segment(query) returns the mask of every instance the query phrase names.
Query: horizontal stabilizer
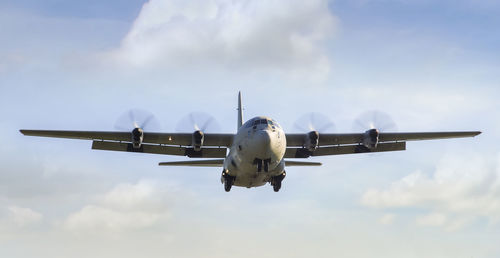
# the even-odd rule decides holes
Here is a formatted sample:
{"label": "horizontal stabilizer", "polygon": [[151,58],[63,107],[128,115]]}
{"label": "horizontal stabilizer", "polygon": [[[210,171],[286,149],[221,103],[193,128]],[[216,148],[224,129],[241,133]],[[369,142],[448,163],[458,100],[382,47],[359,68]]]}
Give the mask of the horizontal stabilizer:
{"label": "horizontal stabilizer", "polygon": [[[184,161],[164,162],[160,162],[159,165],[162,166],[184,166],[205,167],[222,167],[225,160],[221,159],[216,159],[214,160],[204,160]],[[288,167],[293,166],[320,166],[323,164],[319,162],[311,162],[295,161],[287,160],[284,165]]]}
{"label": "horizontal stabilizer", "polygon": [[297,166],[321,166],[322,164],[323,163],[317,162],[311,162],[297,161],[285,160],[285,165],[286,167]]}
{"label": "horizontal stabilizer", "polygon": [[224,160],[222,159],[215,159],[213,160],[203,160],[185,161],[165,162],[161,162],[160,161],[159,166],[185,166],[204,167],[222,167],[223,165]]}

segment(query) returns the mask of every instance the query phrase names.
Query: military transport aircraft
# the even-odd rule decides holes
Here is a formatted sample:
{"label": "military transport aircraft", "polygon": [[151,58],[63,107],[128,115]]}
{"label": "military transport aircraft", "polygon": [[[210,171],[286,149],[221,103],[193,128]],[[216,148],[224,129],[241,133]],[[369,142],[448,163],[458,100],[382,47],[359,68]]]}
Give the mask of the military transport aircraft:
{"label": "military transport aircraft", "polygon": [[285,134],[281,126],[273,119],[264,116],[254,117],[243,124],[243,112],[240,92],[238,96],[238,121],[236,134],[224,134],[206,133],[198,127],[193,133],[162,133],[146,132],[136,123],[133,131],[67,131],[45,130],[19,130],[23,135],[92,140],[92,149],[113,151],[134,152],[184,156],[191,158],[219,158],[171,162],[160,162],[159,166],[179,166],[222,167],[221,181],[224,185],[225,191],[229,192],[232,186],[239,186],[248,188],[262,186],[268,183],[272,185],[275,192],[279,191],[286,174],[285,167],[294,166],[321,166],[320,162],[309,162],[296,160],[317,156],[394,151],[406,150],[406,141],[469,137],[474,137],[482,132],[479,131],[443,132],[381,132],[376,128],[372,128],[366,131],[358,133],[321,133],[315,130],[305,133]]}

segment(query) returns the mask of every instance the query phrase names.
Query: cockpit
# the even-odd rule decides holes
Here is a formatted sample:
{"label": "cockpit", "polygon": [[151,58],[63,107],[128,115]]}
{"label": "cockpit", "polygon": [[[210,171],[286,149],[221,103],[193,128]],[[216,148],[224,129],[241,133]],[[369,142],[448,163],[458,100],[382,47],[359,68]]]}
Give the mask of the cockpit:
{"label": "cockpit", "polygon": [[244,126],[246,128],[254,127],[255,130],[258,127],[262,127],[259,125],[266,125],[272,128],[273,129],[278,128],[280,127],[278,123],[272,119],[259,117],[257,117],[248,121]]}
{"label": "cockpit", "polygon": [[273,124],[272,120],[264,119],[256,119],[258,120],[254,120],[252,124],[252,126],[258,125],[260,124],[264,124],[273,125]]}

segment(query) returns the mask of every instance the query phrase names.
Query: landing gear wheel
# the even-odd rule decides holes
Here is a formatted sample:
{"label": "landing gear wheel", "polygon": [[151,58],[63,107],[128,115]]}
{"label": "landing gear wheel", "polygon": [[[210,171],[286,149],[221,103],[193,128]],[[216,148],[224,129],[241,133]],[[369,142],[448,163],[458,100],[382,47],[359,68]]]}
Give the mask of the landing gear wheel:
{"label": "landing gear wheel", "polygon": [[273,190],[276,192],[278,192],[280,189],[282,184],[282,180],[285,178],[286,174],[286,172],[283,172],[282,174],[271,178],[271,185],[273,186]]}
{"label": "landing gear wheel", "polygon": [[222,175],[223,182],[224,184],[224,188],[226,192],[228,192],[230,191],[233,184],[234,184],[235,178],[234,176],[231,176],[224,171]]}
{"label": "landing gear wheel", "polygon": [[233,184],[232,180],[230,179],[225,179],[224,184],[224,188],[226,192],[229,192],[230,191]]}
{"label": "landing gear wheel", "polygon": [[280,190],[281,186],[281,181],[277,181],[279,182],[275,182],[273,185],[273,188],[274,192],[278,192]]}

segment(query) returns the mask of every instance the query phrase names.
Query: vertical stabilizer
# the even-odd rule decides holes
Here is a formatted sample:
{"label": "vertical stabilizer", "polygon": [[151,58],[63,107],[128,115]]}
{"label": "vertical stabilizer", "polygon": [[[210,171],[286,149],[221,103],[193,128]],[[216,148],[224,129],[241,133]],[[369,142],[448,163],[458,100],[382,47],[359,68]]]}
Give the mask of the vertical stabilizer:
{"label": "vertical stabilizer", "polygon": [[242,106],[241,91],[240,91],[238,95],[238,119],[237,130],[242,126],[243,122],[243,110]]}

